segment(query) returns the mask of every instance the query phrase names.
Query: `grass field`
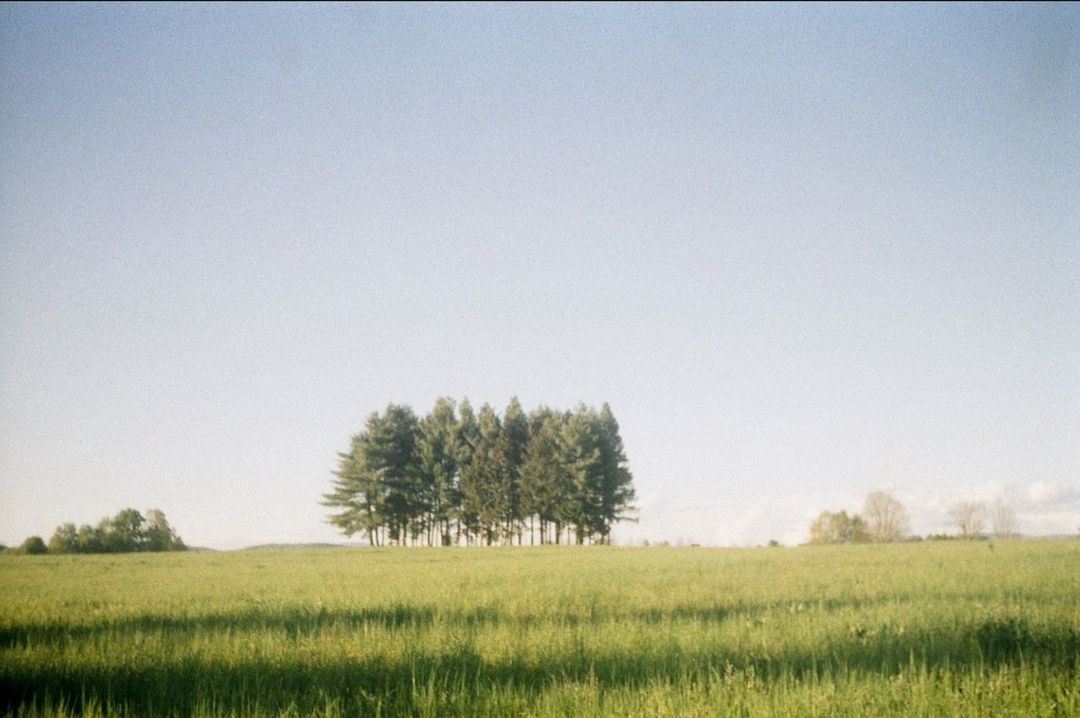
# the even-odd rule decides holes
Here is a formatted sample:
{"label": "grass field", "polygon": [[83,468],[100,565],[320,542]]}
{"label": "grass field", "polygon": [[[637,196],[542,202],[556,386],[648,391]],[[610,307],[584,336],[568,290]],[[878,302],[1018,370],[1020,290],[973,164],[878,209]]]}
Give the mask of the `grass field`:
{"label": "grass field", "polygon": [[0,556],[0,708],[8,715],[414,715],[667,716],[760,715],[1080,716],[1080,542],[1062,540],[749,549],[655,548],[341,549],[109,556]]}

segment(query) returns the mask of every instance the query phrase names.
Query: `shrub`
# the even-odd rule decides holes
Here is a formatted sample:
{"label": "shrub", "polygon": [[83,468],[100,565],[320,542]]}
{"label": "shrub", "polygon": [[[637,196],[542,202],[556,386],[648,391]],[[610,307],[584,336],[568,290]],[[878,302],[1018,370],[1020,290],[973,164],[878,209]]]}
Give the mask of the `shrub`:
{"label": "shrub", "polygon": [[47,548],[45,543],[40,536],[31,536],[24,541],[17,550],[19,554],[38,555],[47,553]]}

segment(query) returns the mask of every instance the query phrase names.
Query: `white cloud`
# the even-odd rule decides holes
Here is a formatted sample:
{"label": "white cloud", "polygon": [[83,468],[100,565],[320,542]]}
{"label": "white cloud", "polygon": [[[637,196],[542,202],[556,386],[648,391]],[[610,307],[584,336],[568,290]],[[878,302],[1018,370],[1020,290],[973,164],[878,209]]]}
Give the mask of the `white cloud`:
{"label": "white cloud", "polygon": [[931,533],[950,532],[952,528],[948,513],[950,507],[960,501],[980,501],[987,504],[999,501],[1015,510],[1021,522],[1021,532],[1030,535],[1048,535],[1074,533],[1080,525],[1080,491],[1060,483],[1037,480],[1017,483],[993,482],[963,485],[953,488],[936,488],[923,491],[906,491],[898,493],[898,497],[907,506],[913,521],[913,529],[918,533]]}
{"label": "white cloud", "polygon": [[[761,545],[774,538],[790,546],[804,541],[811,521],[823,510],[859,511],[867,493],[837,492],[793,494],[737,501],[711,496],[691,500],[663,492],[652,492],[639,500],[639,523],[616,526],[615,539],[622,543],[639,543],[644,540],[695,543],[706,545]],[[989,504],[999,500],[1015,510],[1024,535],[1075,534],[1080,528],[1080,488],[1046,480],[1014,483],[998,482],[973,483],[952,487],[912,487],[890,486],[876,487],[895,495],[908,510],[914,532],[920,535],[952,532],[948,509],[958,501],[973,500]]]}
{"label": "white cloud", "polygon": [[1071,505],[1075,508],[1080,504],[1080,489],[1043,481],[1036,481],[1029,484],[1024,493],[1027,508],[1059,506],[1064,504]]}

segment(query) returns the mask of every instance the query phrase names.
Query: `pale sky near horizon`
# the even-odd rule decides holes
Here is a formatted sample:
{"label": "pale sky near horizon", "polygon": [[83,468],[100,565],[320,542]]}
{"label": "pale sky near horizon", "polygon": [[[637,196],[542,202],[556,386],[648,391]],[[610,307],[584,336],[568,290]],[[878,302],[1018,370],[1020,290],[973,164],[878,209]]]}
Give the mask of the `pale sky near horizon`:
{"label": "pale sky near horizon", "polygon": [[440,394],[503,407],[516,394],[525,406],[610,403],[620,423],[641,503],[640,522],[618,527],[617,538],[743,545],[800,539],[820,509],[857,509],[868,492],[886,488],[907,504],[918,533],[947,531],[946,507],[958,499],[1007,500],[1030,535],[1080,531],[1080,5],[532,5],[153,5],[6,5],[0,6],[0,542],[11,545],[67,522],[92,523],[125,507],[161,507],[187,543],[220,548],[281,541],[340,541],[317,501],[329,489],[336,457],[369,413],[399,401],[425,413]]}

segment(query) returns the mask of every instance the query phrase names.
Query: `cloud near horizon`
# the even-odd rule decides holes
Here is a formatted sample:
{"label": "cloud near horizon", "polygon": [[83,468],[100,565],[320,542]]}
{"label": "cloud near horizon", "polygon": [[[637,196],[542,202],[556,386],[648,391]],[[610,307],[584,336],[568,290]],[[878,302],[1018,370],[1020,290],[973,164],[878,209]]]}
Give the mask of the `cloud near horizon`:
{"label": "cloud near horizon", "polygon": [[[625,544],[664,541],[719,546],[747,546],[764,544],[773,538],[788,546],[805,541],[810,522],[823,510],[857,512],[861,510],[866,495],[842,492],[793,494],[778,498],[760,498],[748,504],[710,496],[691,501],[662,492],[651,492],[639,497],[638,523],[623,523],[616,527],[614,534],[617,542]],[[881,487],[900,501],[908,511],[913,533],[920,535],[955,532],[947,511],[959,501],[980,501],[988,505],[999,500],[1015,511],[1022,534],[1032,536],[1076,534],[1080,529],[1080,488],[1050,481],[1036,480],[1017,483],[991,482],[948,488],[918,488]]]}

